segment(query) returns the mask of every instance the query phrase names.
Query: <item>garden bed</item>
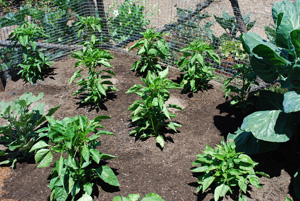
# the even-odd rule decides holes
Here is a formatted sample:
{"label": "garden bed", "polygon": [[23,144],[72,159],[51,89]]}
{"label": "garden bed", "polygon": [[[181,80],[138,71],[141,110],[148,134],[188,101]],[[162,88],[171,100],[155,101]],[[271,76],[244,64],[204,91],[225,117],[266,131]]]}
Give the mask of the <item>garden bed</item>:
{"label": "garden bed", "polygon": [[[0,93],[0,100],[10,101],[26,92],[33,92],[35,96],[40,92],[44,92],[44,101],[47,109],[61,104],[60,109],[54,114],[55,118],[61,119],[78,115],[86,115],[91,119],[99,115],[109,115],[111,119],[102,122],[106,129],[117,135],[101,137],[102,144],[99,148],[101,152],[107,153],[118,156],[118,158],[108,161],[108,165],[115,171],[121,185],[117,189],[100,184],[98,200],[110,201],[116,195],[127,195],[131,193],[139,193],[143,195],[152,192],[159,194],[167,201],[174,201],[213,200],[213,195],[209,190],[207,194],[195,194],[197,184],[197,180],[191,172],[192,162],[196,159],[195,155],[204,150],[206,145],[214,146],[220,143],[222,137],[226,137],[228,132],[234,132],[241,123],[243,118],[240,113],[229,106],[225,99],[221,84],[214,81],[210,81],[210,88],[205,91],[200,91],[192,96],[188,94],[181,94],[179,90],[171,90],[170,102],[183,107],[183,111],[175,111],[178,117],[173,120],[183,125],[177,133],[166,133],[167,141],[163,150],[156,145],[155,138],[150,138],[144,141],[138,140],[128,134],[133,128],[130,122],[128,108],[138,97],[133,94],[124,94],[133,84],[142,83],[135,73],[129,70],[136,57],[114,51],[115,58],[111,62],[116,76],[113,80],[114,85],[120,90],[110,94],[99,110],[91,105],[79,105],[80,97],[71,95],[75,90],[75,85],[69,85],[69,80],[75,71],[74,66],[76,61],[70,58],[66,58],[53,64],[53,73],[43,81],[34,85],[26,84],[20,79],[16,81],[7,80],[5,91]],[[260,163],[257,170],[269,173],[272,179],[261,178],[262,189],[253,188],[249,191],[248,200],[284,200],[286,195],[292,193],[291,178],[300,164],[299,156],[291,155],[293,145],[285,144],[276,152],[255,156],[254,160]],[[50,195],[49,182],[49,177],[52,167],[44,168],[37,168],[33,162],[25,162],[17,165],[16,169],[11,170],[6,167],[0,167],[1,178],[0,183],[4,180],[4,184],[0,196],[0,200],[48,200]],[[180,77],[179,70],[171,68],[168,78],[175,81]],[[237,200],[236,196],[225,200]],[[0,121],[1,125],[5,122]]]}

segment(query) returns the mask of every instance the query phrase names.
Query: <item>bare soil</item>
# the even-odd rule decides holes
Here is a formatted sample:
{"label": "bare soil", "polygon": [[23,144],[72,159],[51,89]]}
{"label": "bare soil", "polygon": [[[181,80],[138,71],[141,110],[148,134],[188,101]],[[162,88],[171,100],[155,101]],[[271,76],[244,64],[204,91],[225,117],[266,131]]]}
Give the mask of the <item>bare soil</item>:
{"label": "bare soil", "polygon": [[[124,94],[128,89],[135,84],[143,82],[130,69],[131,65],[138,58],[119,52],[112,52],[116,57],[111,61],[116,77],[112,80],[119,91],[110,94],[100,110],[90,105],[79,105],[80,97],[71,95],[77,87],[68,84],[70,78],[74,72],[75,59],[66,58],[53,64],[54,71],[52,75],[48,76],[45,80],[34,85],[25,84],[19,79],[8,79],[5,87],[6,91],[0,93],[0,100],[10,101],[28,91],[36,95],[40,92],[44,92],[44,101],[48,108],[61,104],[60,109],[54,114],[55,118],[61,119],[78,115],[87,115],[90,119],[100,115],[109,115],[111,120],[102,121],[106,129],[117,134],[113,136],[105,136],[101,137],[102,145],[98,148],[103,152],[118,156],[118,158],[108,161],[108,165],[113,168],[120,182],[120,188],[113,188],[103,185],[99,186],[99,195],[95,200],[111,201],[115,195],[127,195],[131,193],[139,193],[144,195],[150,192],[158,193],[167,201],[186,201],[201,200],[208,201],[213,199],[213,193],[209,190],[203,195],[195,195],[197,180],[189,170],[193,167],[192,162],[196,159],[195,155],[201,153],[207,144],[214,147],[229,132],[234,132],[241,123],[243,117],[240,112],[231,108],[225,99],[221,84],[212,80],[210,89],[196,93],[192,96],[188,94],[182,94],[180,90],[172,90],[170,102],[178,104],[184,107],[184,111],[175,111],[178,117],[173,119],[183,125],[176,134],[165,133],[168,140],[163,151],[156,145],[154,137],[141,142],[128,134],[133,129],[130,122],[129,113],[127,109],[138,97],[133,94]],[[258,170],[270,174],[271,178],[260,178],[263,189],[250,188],[247,200],[264,200],[271,201],[284,200],[286,195],[294,196],[291,184],[293,174],[299,166],[299,156],[293,154],[293,144],[283,144],[278,151],[271,153],[255,156],[254,159],[259,162]],[[17,165],[16,169],[12,170],[6,167],[0,167],[0,200],[49,200],[50,192],[48,187],[51,168],[39,168],[31,162],[25,162]],[[175,81],[181,76],[177,69],[170,68],[169,78]],[[234,195],[223,200],[238,200]]]}

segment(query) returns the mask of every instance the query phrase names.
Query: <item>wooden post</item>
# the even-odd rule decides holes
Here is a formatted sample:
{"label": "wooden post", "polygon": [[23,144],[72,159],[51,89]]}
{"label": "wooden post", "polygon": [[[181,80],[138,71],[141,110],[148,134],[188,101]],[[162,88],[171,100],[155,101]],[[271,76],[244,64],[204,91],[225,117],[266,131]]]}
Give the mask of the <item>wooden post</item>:
{"label": "wooden post", "polygon": [[2,79],[0,79],[0,92],[6,91],[5,90]]}
{"label": "wooden post", "polygon": [[244,23],[242,15],[239,7],[238,0],[229,0],[232,6],[233,11],[237,22],[239,27],[240,32],[242,33],[246,33],[247,31],[247,29],[245,23]]}

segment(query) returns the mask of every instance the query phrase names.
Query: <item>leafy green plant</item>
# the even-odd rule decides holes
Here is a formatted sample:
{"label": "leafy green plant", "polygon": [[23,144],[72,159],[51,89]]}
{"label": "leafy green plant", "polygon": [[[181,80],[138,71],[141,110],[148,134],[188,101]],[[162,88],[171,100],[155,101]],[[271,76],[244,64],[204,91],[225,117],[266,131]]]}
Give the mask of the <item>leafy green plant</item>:
{"label": "leafy green plant", "polygon": [[[120,196],[115,196],[112,201],[138,201],[140,197],[140,195],[138,194],[129,194],[128,197]],[[154,193],[151,193],[147,194],[144,198],[143,197],[141,201],[164,201],[158,194]]]}
{"label": "leafy green plant", "polygon": [[[227,35],[231,38],[237,38],[237,34],[239,29],[239,26],[234,16],[229,15],[227,12],[223,11],[222,13],[222,17],[214,16],[218,24],[226,31]],[[246,27],[247,32],[248,31],[255,25],[256,21],[256,20],[250,22],[250,14],[247,14],[242,17]]]}
{"label": "leafy green plant", "polygon": [[213,62],[217,62],[220,66],[220,59],[211,46],[207,44],[200,39],[197,40],[190,43],[190,45],[180,50],[184,52],[184,56],[179,60],[177,64],[180,69],[180,72],[184,72],[183,79],[181,83],[184,91],[192,91],[193,93],[197,91],[201,88],[206,88],[209,80],[214,77],[212,71],[215,69],[211,67],[211,64],[207,60],[207,58],[211,58]]}
{"label": "leafy green plant", "polygon": [[[252,68],[250,65],[242,64],[237,64],[231,69],[236,70],[236,72],[231,79],[229,78],[224,82],[223,87],[223,91],[227,93],[225,93],[225,98],[229,97],[230,95],[231,99],[230,104],[242,109],[242,111],[246,112],[249,107],[249,106],[253,106],[253,102],[249,101],[249,97],[253,96],[253,95],[258,92],[254,91],[251,92],[251,86],[259,84],[256,80],[257,77]],[[242,82],[240,87],[232,84],[229,83],[231,83],[237,79]]]}
{"label": "leafy green plant", "polygon": [[255,73],[264,81],[268,83],[279,82],[283,88],[285,88],[289,91],[284,94],[268,91],[264,91],[260,92],[260,104],[257,105],[259,110],[249,115],[244,119],[240,129],[236,133],[236,135],[229,134],[227,138],[235,140],[238,150],[253,154],[271,151],[277,149],[280,143],[283,143],[293,139],[293,136],[298,135],[297,130],[300,124],[300,106],[299,102],[300,98],[299,92],[300,86],[300,68],[299,64],[300,54],[300,46],[299,42],[300,28],[298,21],[300,14],[298,9],[300,1],[297,0],[293,3],[286,0],[274,3],[272,12],[274,21],[276,26],[275,43],[263,40],[259,35],[249,32],[241,37],[245,50],[250,54],[250,63]]}
{"label": "leafy green plant", "polygon": [[[82,35],[84,41],[89,37],[91,37],[95,35],[95,31],[99,31],[97,32],[101,33],[101,28],[103,25],[101,22],[101,18],[97,18],[93,16],[90,16],[86,17],[79,17],[79,21],[74,25],[78,28],[78,37],[79,39]],[[91,39],[94,45],[95,43],[95,41],[94,41],[96,37],[93,38],[91,38]]]}
{"label": "leafy green plant", "polygon": [[[155,136],[158,144],[162,147],[164,147],[164,138],[163,129],[168,127],[177,132],[176,127],[181,127],[181,125],[177,123],[171,121],[171,118],[176,117],[176,115],[169,112],[167,108],[166,101],[170,98],[169,89],[173,89],[180,88],[180,86],[170,80],[166,79],[168,72],[168,68],[156,75],[148,71],[146,78],[140,78],[145,83],[146,87],[145,87],[140,84],[135,85],[129,89],[126,93],[134,93],[143,98],[140,100],[136,100],[128,109],[128,111],[132,111],[131,115],[132,119],[132,122],[136,124],[136,128],[129,133],[132,135],[137,136],[141,138],[147,138],[151,136]],[[169,104],[168,108],[173,108],[182,110],[182,108],[177,105],[173,104]],[[165,122],[167,118],[170,122]]]}
{"label": "leafy green plant", "polygon": [[23,63],[18,65],[22,68],[19,72],[21,75],[22,79],[26,82],[34,83],[39,80],[43,80],[43,76],[47,70],[51,63],[48,56],[47,58],[43,53],[43,49],[38,49],[36,41],[40,38],[47,37],[44,33],[42,28],[39,28],[36,24],[27,22],[22,25],[18,27],[14,30],[10,36],[10,40],[20,43],[22,49],[23,55]]}
{"label": "leafy green plant", "polygon": [[127,39],[133,36],[137,33],[143,32],[145,31],[145,27],[150,24],[150,20],[146,18],[145,9],[144,5],[139,5],[139,2],[136,0],[126,0],[120,5],[119,6],[116,2],[108,11],[107,16],[111,16],[108,19],[108,26],[109,28],[111,39],[118,43]]}
{"label": "leafy green plant", "polygon": [[7,124],[0,127],[0,144],[4,145],[8,149],[0,151],[0,155],[5,157],[7,159],[0,162],[0,165],[7,164],[12,164],[12,167],[15,167],[15,163],[21,160],[30,158],[32,156],[29,152],[34,143],[36,143],[39,137],[37,131],[45,121],[47,116],[48,117],[55,113],[59,106],[49,109],[48,113],[45,114],[44,107],[45,103],[35,104],[43,98],[43,93],[41,93],[37,96],[32,95],[32,93],[27,92],[19,97],[13,102],[0,102],[0,117],[9,122]]}
{"label": "leafy green plant", "polygon": [[41,140],[36,143],[31,149],[30,151],[35,153],[35,159],[36,163],[40,163],[37,167],[47,167],[53,162],[53,153],[58,153],[60,156],[55,163],[52,171],[50,184],[51,194],[50,200],[68,200],[69,198],[83,200],[92,200],[93,191],[98,187],[95,184],[98,178],[99,179],[112,186],[119,186],[118,180],[113,170],[109,167],[100,163],[103,160],[115,158],[116,157],[108,154],[100,153],[96,148],[102,143],[98,140],[101,135],[112,135],[112,133],[108,131],[98,130],[100,128],[105,128],[100,124],[103,119],[109,119],[109,116],[99,116],[89,121],[86,116],[76,116],[72,118],[65,118],[61,121],[55,119],[51,117],[46,117],[49,123],[49,127],[39,130],[40,136],[49,138],[49,142]]}
{"label": "leafy green plant", "polygon": [[159,60],[160,59],[164,59],[168,57],[169,55],[170,50],[167,44],[166,45],[166,41],[162,36],[164,35],[161,33],[156,33],[155,34],[154,29],[148,29],[143,33],[142,34],[144,38],[138,41],[137,43],[130,47],[130,50],[135,48],[139,49],[137,53],[137,54],[141,56],[141,59],[135,62],[132,66],[131,70],[143,74],[143,73],[152,72],[157,73],[163,70],[161,66],[158,64]]}
{"label": "leafy green plant", "polygon": [[202,154],[197,155],[197,160],[193,162],[193,165],[200,165],[200,167],[197,167],[191,170],[192,172],[197,173],[199,187],[197,188],[197,192],[201,192],[201,189],[203,194],[209,187],[214,187],[214,200],[217,201],[220,197],[224,197],[229,191],[232,195],[234,189],[238,188],[241,194],[239,200],[247,200],[243,194],[246,194],[248,185],[250,184],[258,188],[262,188],[259,183],[257,174],[259,174],[268,177],[270,176],[266,174],[261,172],[255,172],[254,167],[259,164],[255,162],[247,155],[242,153],[236,152],[234,142],[226,144],[222,138],[221,145],[217,145],[214,149],[207,145],[205,149]]}

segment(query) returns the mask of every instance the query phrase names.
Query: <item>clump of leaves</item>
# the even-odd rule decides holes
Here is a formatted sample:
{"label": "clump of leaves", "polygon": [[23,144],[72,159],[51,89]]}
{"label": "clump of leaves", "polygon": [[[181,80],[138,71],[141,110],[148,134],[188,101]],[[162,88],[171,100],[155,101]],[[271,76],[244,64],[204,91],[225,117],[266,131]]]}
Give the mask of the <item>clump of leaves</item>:
{"label": "clump of leaves", "polygon": [[[224,82],[223,87],[223,91],[227,93],[225,93],[225,98],[229,97],[230,95],[231,99],[230,104],[242,109],[242,111],[246,112],[249,108],[249,107],[253,105],[253,102],[249,101],[249,97],[253,96],[258,91],[252,91],[251,93],[251,87],[254,85],[258,85],[258,83],[256,80],[257,77],[252,68],[250,65],[242,64],[237,64],[231,69],[236,70],[236,72],[232,78],[229,78]],[[242,84],[240,87],[231,83],[236,80],[236,79],[241,80]]]}
{"label": "clump of leaves", "polygon": [[164,35],[161,33],[156,33],[155,34],[154,29],[148,29],[143,33],[142,34],[144,38],[138,41],[137,43],[130,47],[130,50],[135,48],[139,49],[137,53],[137,54],[141,56],[141,59],[133,63],[131,70],[136,71],[141,74],[145,74],[149,72],[157,73],[163,70],[161,66],[158,63],[160,59],[164,59],[170,56],[170,50],[167,44],[165,39],[162,36]]}
{"label": "clump of leaves", "polygon": [[238,200],[248,200],[242,195],[247,193],[247,187],[249,183],[254,186],[258,188],[262,188],[259,183],[257,174],[267,177],[270,176],[262,172],[255,172],[254,167],[259,163],[254,162],[248,155],[241,153],[235,151],[235,143],[230,143],[226,144],[222,139],[221,145],[217,145],[214,149],[207,145],[205,149],[202,154],[197,155],[198,159],[192,165],[200,165],[200,167],[195,168],[190,171],[197,173],[199,187],[197,188],[197,192],[201,192],[201,189],[203,194],[209,187],[215,187],[214,194],[214,200],[217,201],[220,197],[224,197],[228,192],[233,193],[233,188],[237,188],[241,191],[241,196]]}
{"label": "clump of leaves", "polygon": [[96,36],[95,35],[95,31],[99,31],[97,32],[101,34],[103,25],[101,21],[102,20],[101,18],[97,18],[93,16],[89,16],[85,17],[80,16],[79,19],[79,20],[75,25],[78,29],[78,38],[82,37],[84,41],[88,39],[88,37]]}
{"label": "clump of leaves", "polygon": [[36,41],[41,38],[47,38],[48,36],[44,33],[43,29],[38,27],[36,24],[32,23],[25,22],[25,23],[18,27],[12,32],[10,36],[10,40],[15,41],[15,43],[19,42],[21,44],[21,48],[23,53],[23,63],[18,65],[22,68],[19,72],[21,75],[22,79],[26,82],[34,83],[39,80],[43,80],[43,76],[47,70],[47,68],[51,65],[50,58],[45,56],[42,51],[45,49],[38,49]]}
{"label": "clump of leaves", "polygon": [[212,72],[215,68],[212,68],[210,63],[205,59],[210,58],[215,62],[220,63],[220,59],[211,46],[207,44],[200,39],[197,40],[190,43],[190,45],[180,50],[184,52],[184,56],[177,62],[177,64],[181,70],[179,71],[184,73],[183,78],[181,84],[183,88],[183,91],[190,91],[195,92],[202,88],[207,88],[208,81],[214,77]]}
{"label": "clump of leaves", "polygon": [[35,159],[36,163],[40,163],[37,167],[47,167],[53,162],[53,153],[57,153],[61,155],[55,163],[52,171],[50,184],[51,194],[50,200],[55,200],[53,199],[64,201],[70,198],[80,198],[80,200],[92,200],[93,191],[97,188],[95,184],[97,179],[101,179],[106,183],[113,186],[119,186],[118,180],[115,174],[111,168],[105,165],[101,165],[101,161],[103,160],[115,158],[116,157],[108,154],[100,153],[96,148],[102,143],[98,140],[101,135],[112,135],[112,133],[108,131],[98,130],[98,128],[105,128],[99,123],[104,119],[109,119],[109,116],[99,116],[92,120],[88,120],[86,116],[76,116],[72,118],[65,118],[61,121],[48,117],[49,127],[40,130],[40,137],[49,137],[49,143],[41,140],[32,147],[30,151],[35,153]]}
{"label": "clump of leaves", "polygon": [[[141,138],[147,138],[151,136],[155,136],[158,144],[162,147],[164,147],[164,135],[162,132],[167,126],[176,132],[177,132],[176,127],[181,127],[181,125],[177,123],[171,121],[171,118],[176,117],[176,115],[169,112],[167,108],[166,102],[170,96],[169,89],[173,89],[180,88],[180,85],[175,83],[168,79],[166,79],[168,72],[168,68],[156,75],[154,73],[148,72],[146,78],[140,78],[145,83],[146,87],[142,86],[141,84],[135,85],[129,89],[126,93],[134,93],[142,98],[141,100],[136,100],[128,109],[128,111],[132,111],[131,115],[132,119],[132,122],[136,124],[136,128],[129,133],[132,135],[137,136]],[[173,104],[169,104],[168,108],[173,108],[182,110],[182,108],[177,105]],[[169,122],[165,122],[168,118]]]}
{"label": "clump of leaves", "polygon": [[46,119],[47,116],[50,116],[55,113],[60,106],[55,107],[50,109],[46,115],[44,109],[45,103],[35,104],[43,98],[43,93],[41,93],[37,96],[31,95],[33,94],[28,92],[17,98],[14,102],[0,102],[0,117],[8,121],[8,125],[0,126],[0,144],[4,145],[8,149],[0,151],[0,155],[5,157],[6,159],[0,163],[0,165],[7,164],[12,164],[12,167],[15,167],[15,163],[21,160],[29,158],[33,156],[29,153],[29,151],[35,142],[36,143],[38,139],[38,135],[37,130]]}
{"label": "clump of leaves", "polygon": [[[138,194],[129,194],[128,197],[120,196],[115,196],[112,201],[138,201],[140,197],[140,195]],[[143,197],[141,201],[165,201],[162,198],[162,197],[155,193],[151,193],[147,194],[144,198]]]}
{"label": "clump of leaves", "polygon": [[72,95],[77,95],[85,92],[86,98],[81,103],[88,103],[90,102],[98,104],[107,96],[107,91],[117,91],[112,82],[109,79],[113,78],[110,76],[116,76],[112,70],[98,69],[96,67],[103,67],[110,68],[112,67],[109,63],[113,56],[107,51],[97,48],[96,45],[102,43],[93,33],[97,28],[98,32],[101,28],[99,19],[94,17],[86,18],[82,17],[80,23],[78,24],[79,28],[78,36],[80,37],[82,33],[85,40],[88,36],[87,33],[91,33],[90,40],[83,43],[83,49],[74,53],[72,53],[72,57],[78,60],[75,64],[75,68],[76,68],[82,65],[87,68],[88,74],[89,75],[82,79],[83,75],[81,73],[84,69],[77,70],[70,80],[70,85],[76,78],[81,78],[77,82],[77,86],[81,87]]}

